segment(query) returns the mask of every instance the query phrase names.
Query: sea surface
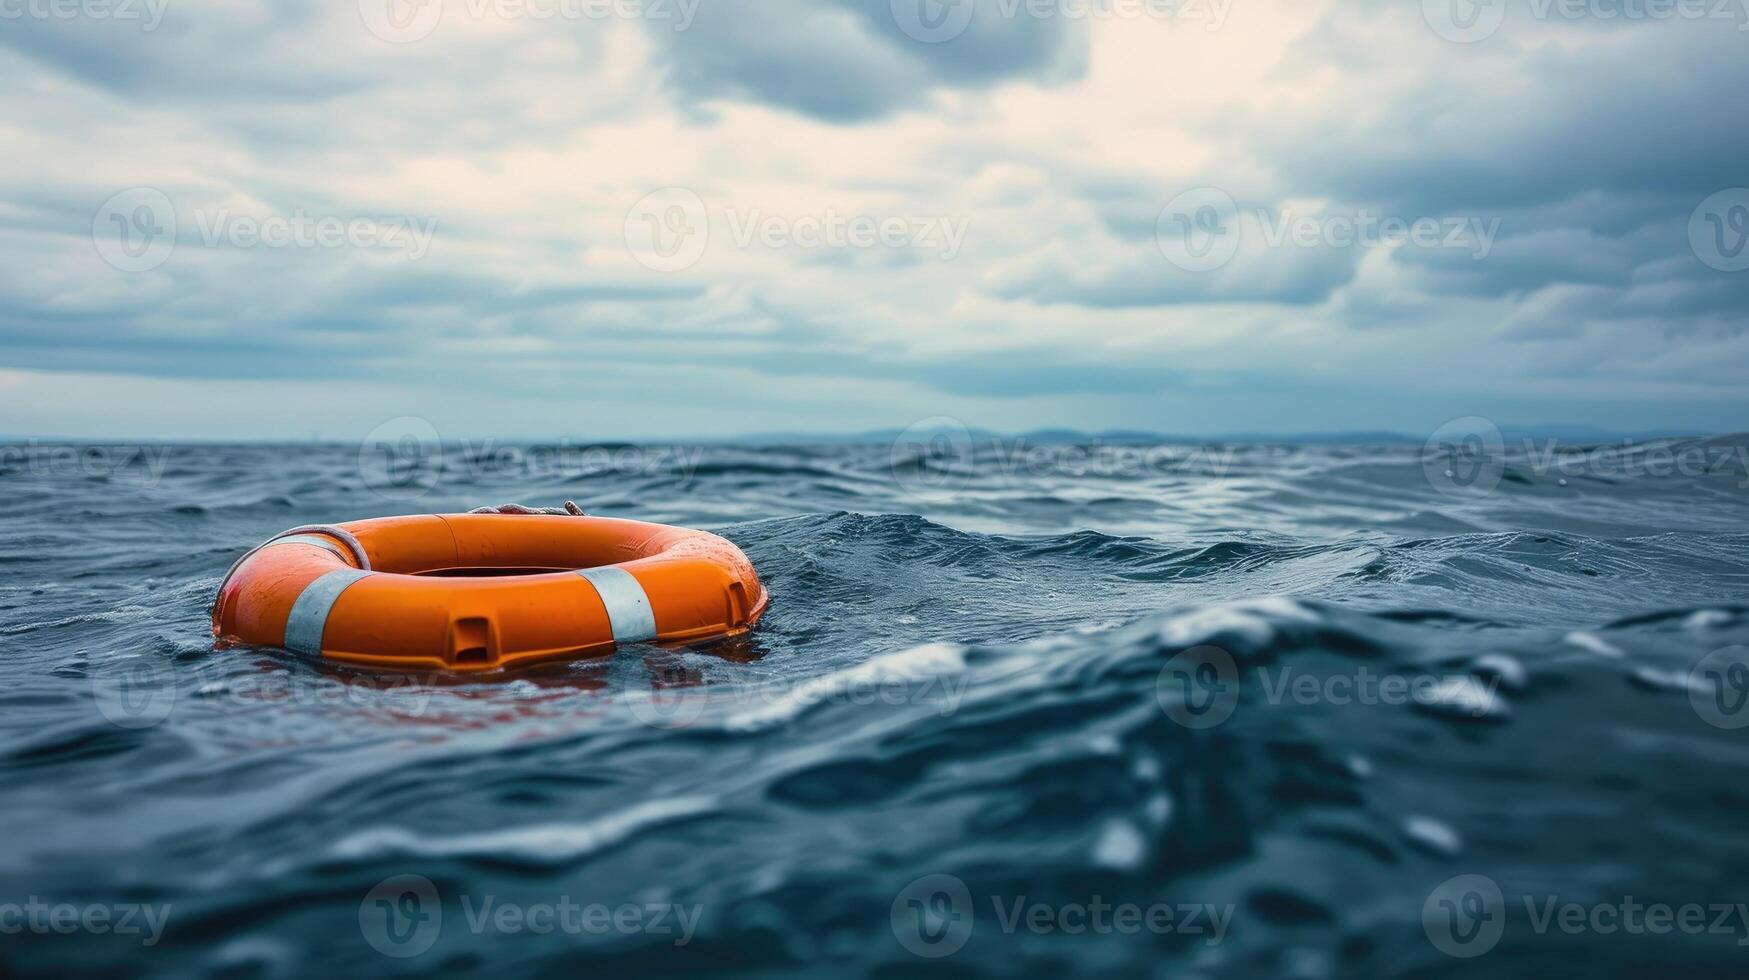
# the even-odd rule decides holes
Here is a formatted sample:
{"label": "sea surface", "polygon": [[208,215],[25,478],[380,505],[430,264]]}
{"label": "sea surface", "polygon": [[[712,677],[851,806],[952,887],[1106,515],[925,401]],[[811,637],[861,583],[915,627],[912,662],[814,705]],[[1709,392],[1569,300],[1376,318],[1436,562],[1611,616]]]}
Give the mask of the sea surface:
{"label": "sea surface", "polygon": [[[1743,977],[1749,967],[1749,635],[1749,486],[1744,439],[1676,440],[1595,447],[1503,442],[1503,456],[1465,446],[1064,444],[938,434],[875,445],[657,447],[487,443],[433,446],[414,431],[360,445],[0,446],[0,973],[274,977],[483,972],[496,976],[853,975],[1263,977]],[[692,649],[623,648],[609,658],[469,679],[355,672],[275,649],[215,649],[207,612],[221,575],[247,548],[292,525],[571,499],[592,513],[709,528],[744,548],[772,594],[771,610],[750,637]]]}

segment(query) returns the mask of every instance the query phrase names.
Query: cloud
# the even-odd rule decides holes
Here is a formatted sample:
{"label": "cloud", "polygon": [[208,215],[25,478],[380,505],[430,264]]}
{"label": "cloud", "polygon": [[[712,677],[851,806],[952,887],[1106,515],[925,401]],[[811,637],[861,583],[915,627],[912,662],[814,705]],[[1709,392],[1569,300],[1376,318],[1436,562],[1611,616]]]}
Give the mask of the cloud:
{"label": "cloud", "polygon": [[1086,35],[1075,22],[1055,17],[1003,16],[1006,0],[955,0],[969,5],[972,15],[962,32],[935,44],[906,35],[896,12],[906,4],[939,6],[939,0],[825,0],[717,0],[700,4],[693,27],[677,32],[657,22],[650,31],[665,53],[660,63],[680,97],[693,106],[726,99],[759,101],[830,122],[851,123],[928,105],[933,90],[944,87],[976,89],[1012,79],[1069,78],[1084,64]]}
{"label": "cloud", "polygon": [[[1747,182],[1749,35],[1728,22],[1538,19],[1519,4],[1492,38],[1458,45],[1430,30],[1419,4],[1329,1],[1236,3],[1218,25],[1181,16],[1034,16],[1028,3],[978,0],[960,32],[932,43],[906,33],[905,6],[879,0],[703,0],[692,18],[535,16],[492,0],[450,0],[427,35],[396,41],[374,34],[358,6],[189,1],[170,4],[156,30],[93,18],[0,23],[0,75],[9,85],[0,156],[0,358],[16,382],[0,407],[49,427],[57,416],[102,424],[56,376],[148,398],[131,411],[192,426],[211,386],[251,383],[268,403],[282,394],[326,421],[369,429],[395,401],[512,427],[584,404],[603,427],[676,432],[881,427],[941,413],[999,430],[1031,427],[1432,428],[1454,413],[1734,429],[1749,415],[1749,275],[1708,266],[1692,233],[1703,199]],[[1232,199],[1233,256],[1202,270],[1174,261],[1169,202],[1209,187]],[[302,217],[341,227],[409,221],[434,229],[428,253],[357,243],[262,245],[235,228]],[[135,270],[115,253],[139,214],[103,208],[142,187],[168,198],[178,232],[165,261]],[[813,241],[794,230],[846,218],[907,229],[945,220],[966,231],[962,248]],[[1376,218],[1490,229],[1486,244],[1355,240],[1341,229]],[[629,241],[642,200],[678,187],[702,208],[644,212],[639,230],[698,245],[694,259],[669,268]],[[212,420],[240,435],[305,428],[262,412]],[[777,222],[773,239],[735,235],[753,222]]]}
{"label": "cloud", "polygon": [[[1168,305],[1261,302],[1303,305],[1324,301],[1337,288],[1351,280],[1364,253],[1357,248],[1337,248],[1320,241],[1307,246],[1274,241],[1279,233],[1278,216],[1261,209],[1238,211],[1238,219],[1226,233],[1238,237],[1233,256],[1210,269],[1173,263],[1157,241],[1133,242],[1101,241],[1094,235],[1082,249],[1073,249],[1060,242],[991,267],[986,277],[991,293],[1004,299],[1099,308],[1155,307]],[[1173,236],[1170,228],[1160,228],[1163,239]]]}
{"label": "cloud", "polygon": [[1294,56],[1300,70],[1312,76],[1365,45],[1375,66],[1343,77],[1316,110],[1254,118],[1246,128],[1248,150],[1276,162],[1278,179],[1303,194],[1374,203],[1412,213],[1518,209],[1565,202],[1596,191],[1633,197],[1660,196],[1694,201],[1743,180],[1741,162],[1749,151],[1749,114],[1723,112],[1722,93],[1749,89],[1748,35],[1718,21],[1621,22],[1612,30],[1583,19],[1570,28],[1552,24],[1525,37],[1506,31],[1482,45],[1441,47],[1439,38],[1380,46],[1381,22],[1411,35],[1418,29],[1419,11],[1410,3],[1387,13],[1337,12]]}

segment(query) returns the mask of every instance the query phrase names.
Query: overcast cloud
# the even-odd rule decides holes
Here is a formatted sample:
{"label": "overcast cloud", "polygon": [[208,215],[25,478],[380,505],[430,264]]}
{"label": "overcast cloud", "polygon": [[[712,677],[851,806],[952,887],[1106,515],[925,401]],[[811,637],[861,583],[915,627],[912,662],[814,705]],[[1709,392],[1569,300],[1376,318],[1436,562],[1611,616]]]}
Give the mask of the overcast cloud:
{"label": "overcast cloud", "polygon": [[1430,430],[1452,417],[1483,414],[1507,424],[1582,423],[1625,429],[1749,429],[1749,0],[1425,0],[645,0],[334,0],[0,0],[0,434],[357,437],[393,416],[425,416],[446,435],[652,437],[902,426],[938,414],[1001,430],[1065,426],[1173,431]]}

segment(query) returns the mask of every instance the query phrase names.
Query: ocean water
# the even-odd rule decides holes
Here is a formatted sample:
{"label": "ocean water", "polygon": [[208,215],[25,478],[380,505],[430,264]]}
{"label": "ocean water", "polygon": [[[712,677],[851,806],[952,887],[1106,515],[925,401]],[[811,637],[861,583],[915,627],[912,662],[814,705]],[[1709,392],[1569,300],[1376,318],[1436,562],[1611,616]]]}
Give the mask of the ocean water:
{"label": "ocean water", "polygon": [[[1409,446],[976,445],[949,439],[931,445],[774,447],[390,446],[5,447],[0,464],[0,973],[265,976],[491,971],[494,975],[1152,975],[1177,977],[1744,976],[1749,962],[1749,603],[1749,479],[1742,440],[1662,441],[1554,456],[1538,444],[1479,458]],[[221,574],[249,546],[291,525],[568,498],[596,513],[708,528],[742,546],[771,590],[771,611],[750,637],[695,649],[623,648],[610,658],[470,680],[357,672],[271,649],[214,649],[207,609]]]}

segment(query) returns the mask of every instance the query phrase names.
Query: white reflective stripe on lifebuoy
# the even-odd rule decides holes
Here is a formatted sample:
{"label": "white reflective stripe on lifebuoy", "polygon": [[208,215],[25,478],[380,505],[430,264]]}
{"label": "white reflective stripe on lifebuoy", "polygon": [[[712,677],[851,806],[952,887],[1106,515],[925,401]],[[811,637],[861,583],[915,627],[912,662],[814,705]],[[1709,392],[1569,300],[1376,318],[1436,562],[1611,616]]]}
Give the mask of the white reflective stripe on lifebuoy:
{"label": "white reflective stripe on lifebuoy", "polygon": [[263,548],[286,544],[298,544],[313,545],[324,549],[345,560],[351,560],[351,555],[340,544],[328,538],[317,535],[292,535],[287,537],[277,538],[264,544]]}
{"label": "white reflective stripe on lifebuoy", "polygon": [[289,649],[310,655],[321,655],[325,628],[332,608],[342,593],[356,582],[371,575],[369,571],[353,568],[345,568],[330,572],[311,582],[295,601],[287,621],[283,646]]}
{"label": "white reflective stripe on lifebuoy", "polygon": [[635,577],[623,569],[610,566],[577,570],[577,574],[593,585],[606,608],[609,617],[614,640],[618,642],[634,642],[653,639],[658,635],[652,607],[645,591]]}

